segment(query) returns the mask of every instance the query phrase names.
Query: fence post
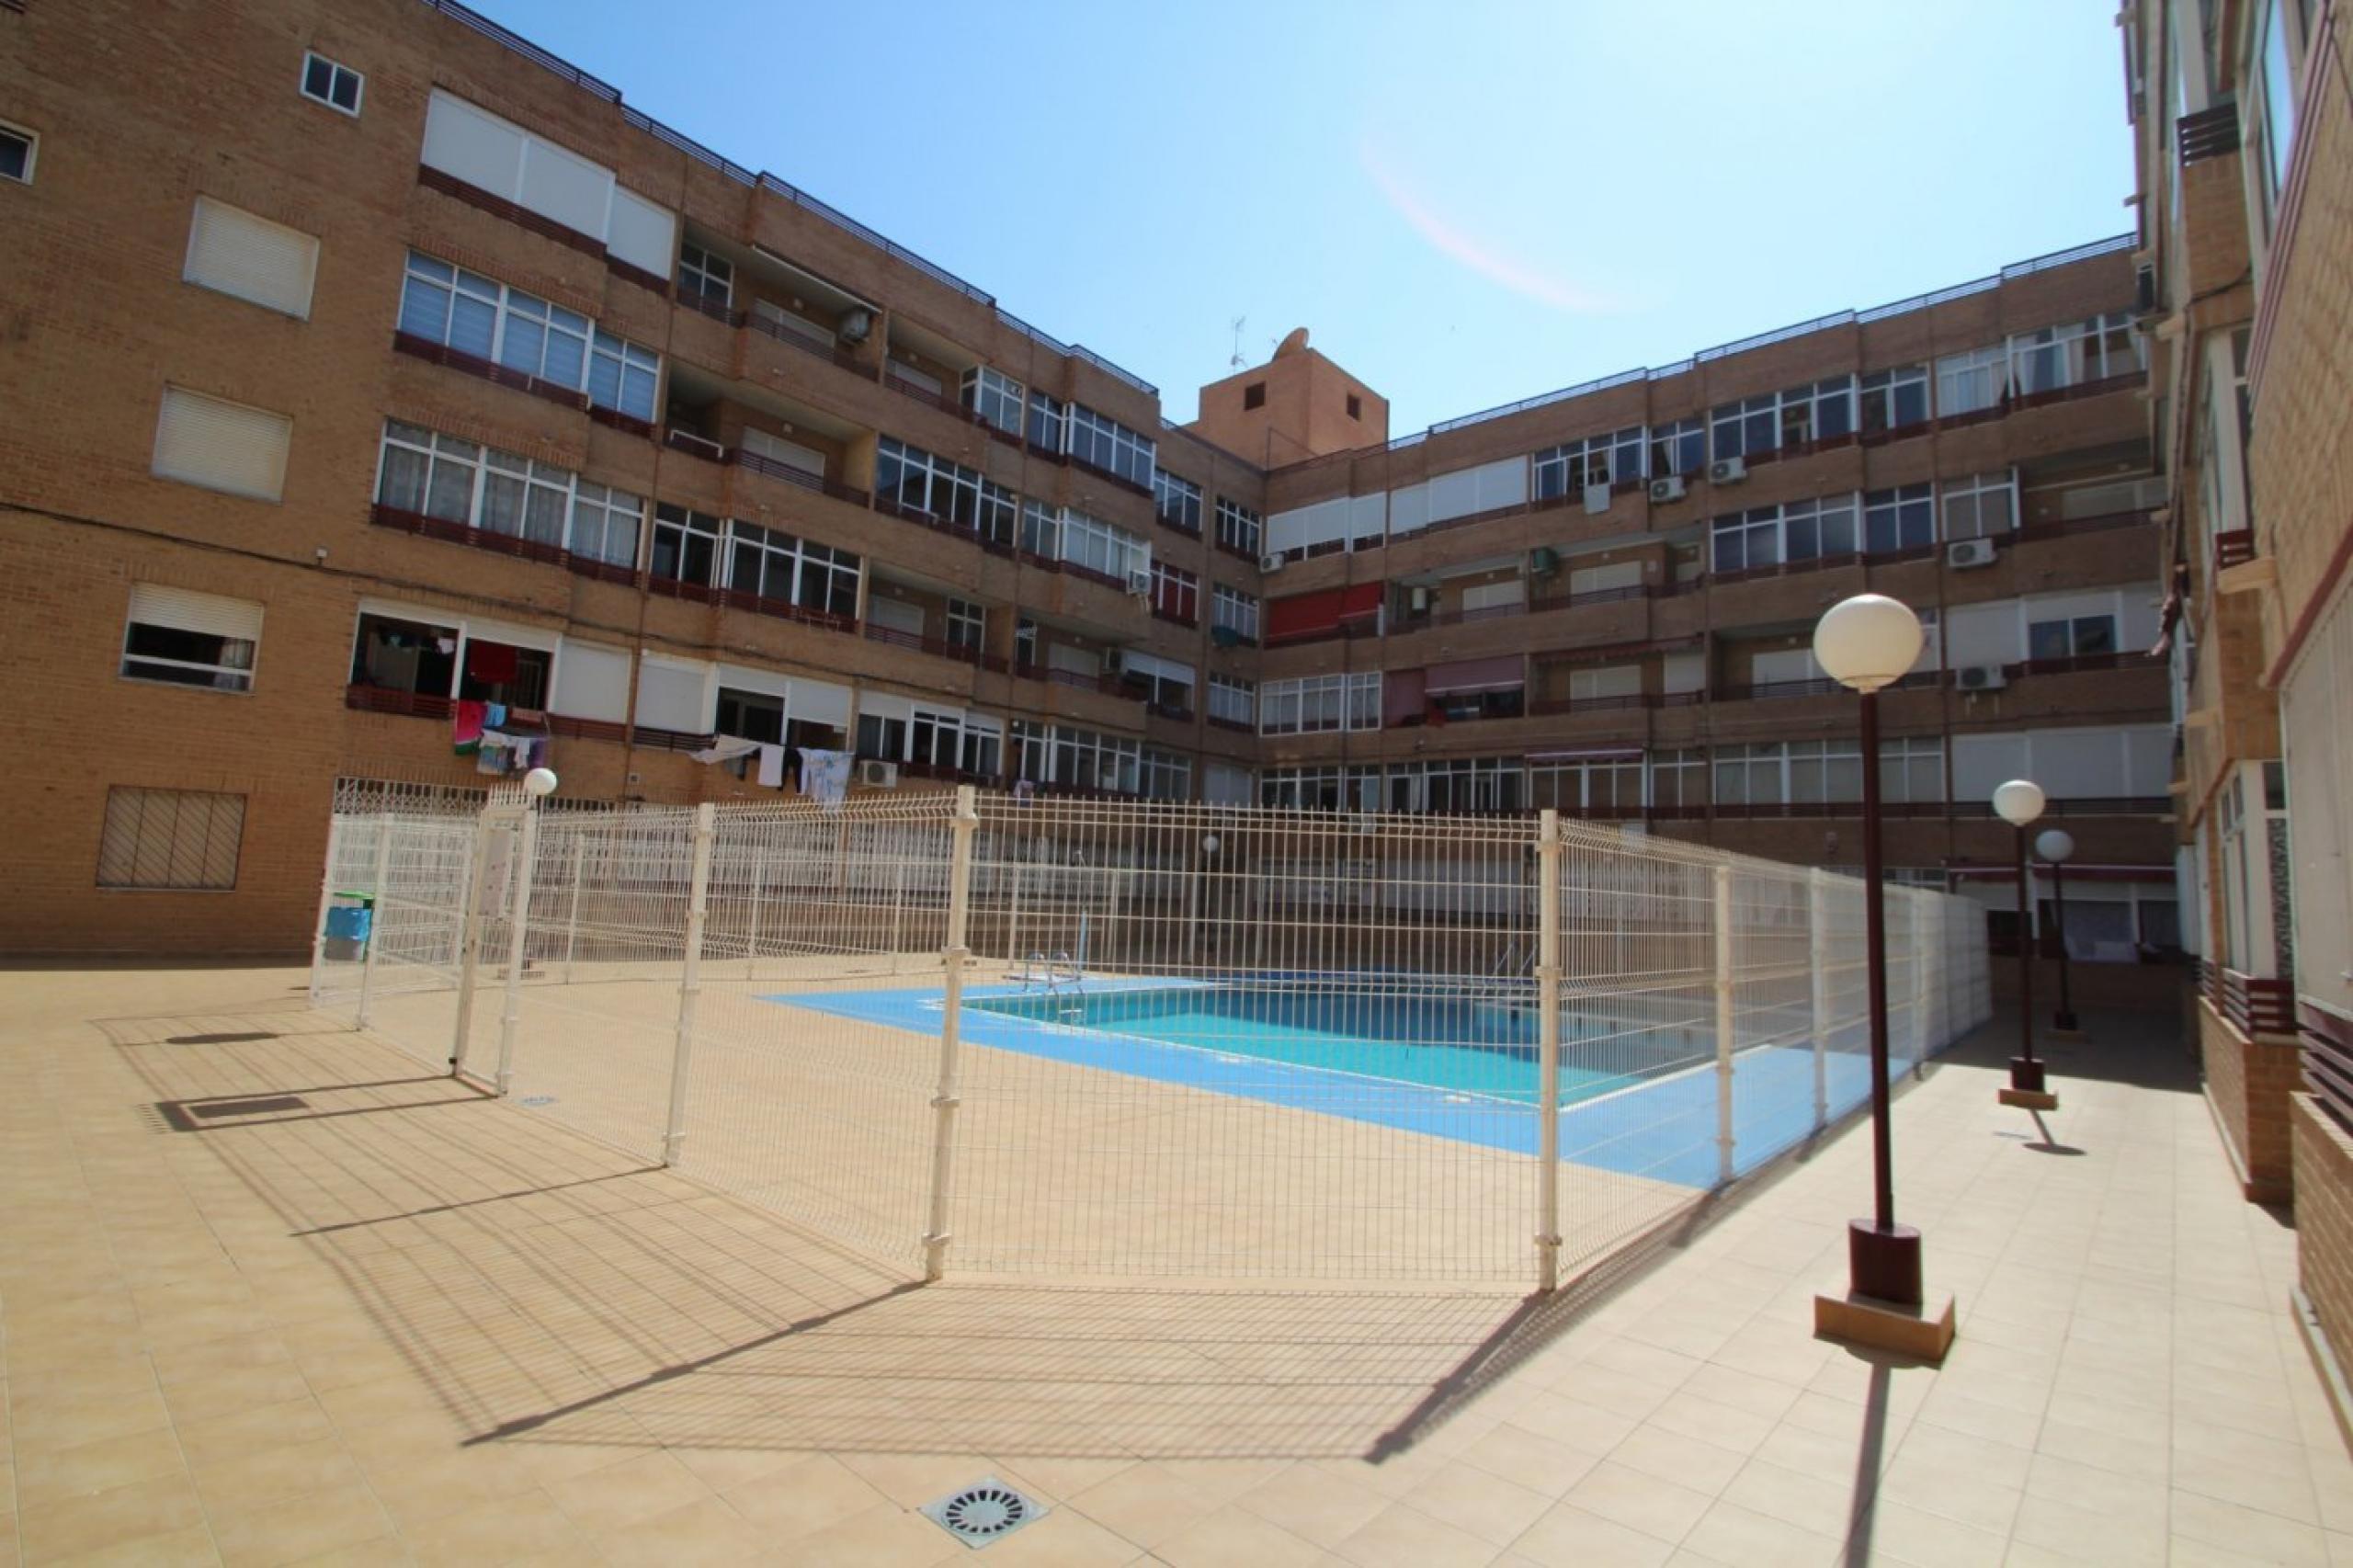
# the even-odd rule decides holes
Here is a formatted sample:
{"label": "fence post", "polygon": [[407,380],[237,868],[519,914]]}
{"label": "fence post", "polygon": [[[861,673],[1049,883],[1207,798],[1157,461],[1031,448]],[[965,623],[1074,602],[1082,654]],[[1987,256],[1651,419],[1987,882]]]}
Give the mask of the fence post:
{"label": "fence post", "polygon": [[893,858],[893,892],[889,948],[892,957],[892,966],[894,971],[897,966],[904,902],[906,859],[903,851]]}
{"label": "fence post", "polygon": [[1714,974],[1719,1166],[1720,1181],[1728,1182],[1734,1176],[1733,1057],[1734,1037],[1733,869],[1729,864],[1718,864],[1713,874]]}
{"label": "fence post", "polygon": [[389,865],[393,823],[390,813],[378,814],[377,847],[371,886],[372,902],[369,930],[364,950],[356,1022],[362,1028],[368,1024],[379,945],[383,935],[387,907],[386,887],[389,878]]}
{"label": "fence post", "polygon": [[527,940],[536,855],[540,811],[536,801],[527,804],[519,829],[510,906],[510,930],[495,1080],[495,1094],[505,1097],[510,1091],[516,1032],[519,1019],[521,979],[527,954]]}
{"label": "fence post", "polygon": [[943,1278],[951,1192],[954,1130],[959,1098],[960,1010],[964,971],[970,957],[967,946],[974,835],[978,821],[973,786],[961,784],[957,789],[953,819],[946,944],[943,953],[944,989],[938,1084],[931,1103],[936,1114],[927,1229],[923,1240],[926,1282]]}
{"label": "fence post", "polygon": [[754,860],[754,874],[750,895],[750,908],[746,943],[746,981],[756,978],[755,963],[758,944],[760,915],[760,901],[765,877],[765,853],[757,853]]}
{"label": "fence post", "polygon": [[1827,955],[1831,949],[1828,914],[1829,876],[1823,869],[1815,868],[1809,872],[1809,923],[1813,1040],[1813,1085],[1815,1131],[1821,1131],[1827,1125],[1826,1040],[1832,1025]]}
{"label": "fence post", "polygon": [[1914,1033],[1915,1050],[1914,1073],[1916,1080],[1924,1076],[1926,1058],[1929,1049],[1929,1027],[1928,983],[1930,974],[1927,946],[1928,894],[1914,892],[1907,923],[1914,949]]}
{"label": "fence post", "polygon": [[345,823],[338,816],[331,816],[314,924],[308,990],[308,1006],[317,1007],[323,981],[324,926],[327,912],[331,906],[336,866],[336,858]]}
{"label": "fence post", "polygon": [[663,1148],[663,1164],[676,1165],[684,1135],[697,1003],[699,990],[699,971],[715,819],[714,803],[705,802],[696,807],[689,907],[683,961],[668,1113]]}
{"label": "fence post", "polygon": [[1539,818],[1538,947],[1535,968],[1540,1030],[1539,1139],[1540,1229],[1537,1241],[1540,1291],[1550,1292],[1557,1289],[1562,1236],[1560,1233],[1560,1073],[1563,958],[1560,915],[1563,859],[1565,846],[1560,836],[1557,810],[1544,809]]}
{"label": "fence post", "polygon": [[571,835],[573,840],[572,867],[573,870],[572,888],[567,915],[564,974],[564,984],[572,983],[587,846],[586,835],[576,832]]}
{"label": "fence post", "polygon": [[463,1074],[477,988],[483,886],[487,877],[494,808],[486,805],[476,825],[460,928],[460,971],[456,1016],[449,1062],[452,1077]]}

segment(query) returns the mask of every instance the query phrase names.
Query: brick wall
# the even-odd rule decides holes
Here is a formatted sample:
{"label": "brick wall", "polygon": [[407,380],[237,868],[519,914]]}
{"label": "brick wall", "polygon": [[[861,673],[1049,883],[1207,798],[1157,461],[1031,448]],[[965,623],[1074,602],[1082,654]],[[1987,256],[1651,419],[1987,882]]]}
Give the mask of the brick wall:
{"label": "brick wall", "polygon": [[2260,1036],[2249,1040],[2201,999],[2198,1005],[2200,1052],[2206,1077],[2206,1092],[2241,1173],[2244,1190],[2248,1201],[2284,1202],[2300,1194],[2294,1183],[2295,1154],[2291,1145],[2290,1101],[2302,1084],[2298,1048],[2290,1037]]}
{"label": "brick wall", "polygon": [[2329,1344],[2341,1361],[2353,1348],[2353,1140],[2305,1093],[2291,1096],[2300,1284]]}

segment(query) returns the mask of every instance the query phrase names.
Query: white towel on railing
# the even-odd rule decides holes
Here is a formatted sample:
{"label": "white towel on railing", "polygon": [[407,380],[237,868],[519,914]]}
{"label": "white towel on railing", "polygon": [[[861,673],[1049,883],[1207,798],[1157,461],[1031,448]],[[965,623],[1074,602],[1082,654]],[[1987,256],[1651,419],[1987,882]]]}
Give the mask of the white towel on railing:
{"label": "white towel on railing", "polygon": [[819,801],[829,809],[838,808],[845,799],[853,756],[847,752],[801,747],[801,794]]}
{"label": "white towel on railing", "polygon": [[758,748],[757,782],[761,787],[778,789],[782,788],[785,756],[785,748],[778,744],[761,744]]}

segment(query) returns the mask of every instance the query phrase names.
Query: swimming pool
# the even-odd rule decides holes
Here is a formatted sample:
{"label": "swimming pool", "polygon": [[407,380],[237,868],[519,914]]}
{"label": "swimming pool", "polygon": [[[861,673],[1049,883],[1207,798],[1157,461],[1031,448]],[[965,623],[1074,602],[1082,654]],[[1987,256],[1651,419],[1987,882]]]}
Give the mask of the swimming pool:
{"label": "swimming pool", "polygon": [[[1191,984],[967,997],[967,1007],[1056,1027],[1135,1038],[1238,1057],[1534,1105],[1539,1096],[1539,1022],[1529,989],[1500,985],[1406,988],[1288,983],[1276,980],[1246,984]],[[1697,1062],[1713,1050],[1675,1029],[1639,1033],[1564,1019],[1560,1104],[1574,1103]]]}

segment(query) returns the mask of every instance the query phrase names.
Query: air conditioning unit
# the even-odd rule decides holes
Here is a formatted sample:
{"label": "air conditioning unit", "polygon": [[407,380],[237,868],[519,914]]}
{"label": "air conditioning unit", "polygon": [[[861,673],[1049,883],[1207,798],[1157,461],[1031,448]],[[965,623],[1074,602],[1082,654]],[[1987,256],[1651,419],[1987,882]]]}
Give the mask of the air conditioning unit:
{"label": "air conditioning unit", "polygon": [[1215,647],[1230,649],[1239,645],[1242,640],[1239,631],[1232,626],[1221,624],[1213,624],[1211,629],[1211,639]]}
{"label": "air conditioning unit", "polygon": [[1611,486],[1607,483],[1589,483],[1584,487],[1583,499],[1584,509],[1588,515],[1606,513],[1610,506]]}
{"label": "air conditioning unit", "polygon": [[856,764],[857,781],[860,786],[873,788],[895,788],[898,782],[898,767],[896,763],[879,759],[861,759]]}
{"label": "air conditioning unit", "polygon": [[1956,673],[1956,684],[1962,691],[1982,691],[2000,689],[2006,686],[2006,676],[2004,666],[1996,665],[1961,666]]}
{"label": "air conditioning unit", "polygon": [[1427,614],[1431,607],[1431,589],[1427,586],[1416,585],[1409,588],[1408,600],[1411,613],[1417,616]]}
{"label": "air conditioning unit", "polygon": [[1649,499],[1654,504],[1664,504],[1683,499],[1686,494],[1686,482],[1680,475],[1668,475],[1651,480],[1648,489]]}
{"label": "air conditioning unit", "polygon": [[1262,573],[1271,573],[1280,570],[1286,562],[1286,557],[1280,553],[1269,553],[1259,556],[1259,567]]}
{"label": "air conditioning unit", "polygon": [[1529,576],[1549,576],[1559,569],[1559,556],[1557,551],[1550,547],[1538,547],[1530,551],[1527,558],[1526,568]]}
{"label": "air conditioning unit", "polygon": [[862,308],[855,307],[847,311],[838,318],[836,330],[841,339],[853,345],[862,343],[871,332],[872,319],[871,312]]}
{"label": "air conditioning unit", "polygon": [[1127,578],[1128,592],[1132,596],[1142,598],[1150,599],[1154,592],[1154,575],[1149,570],[1131,570]]}
{"label": "air conditioning unit", "polygon": [[1965,569],[1990,566],[1995,562],[1998,554],[1994,540],[1982,538],[1955,540],[1948,544],[1945,560],[1949,567]]}
{"label": "air conditioning unit", "polygon": [[1710,463],[1708,472],[1709,481],[1714,484],[1727,484],[1740,483],[1746,477],[1746,466],[1744,457],[1733,456],[1715,460]]}

